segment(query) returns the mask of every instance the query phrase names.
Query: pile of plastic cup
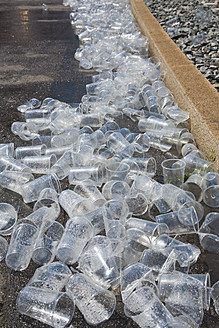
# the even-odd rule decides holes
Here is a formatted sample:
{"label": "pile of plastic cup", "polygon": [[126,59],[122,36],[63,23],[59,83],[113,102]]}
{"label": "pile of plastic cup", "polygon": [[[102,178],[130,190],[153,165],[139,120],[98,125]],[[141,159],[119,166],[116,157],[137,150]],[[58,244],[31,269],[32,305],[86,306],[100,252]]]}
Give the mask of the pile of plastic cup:
{"label": "pile of plastic cup", "polygon": [[[128,1],[118,1],[65,0],[63,4],[71,6],[73,11],[70,15],[72,26],[80,41],[80,47],[76,50],[75,57],[83,68],[96,70],[97,74],[92,77],[92,83],[86,85],[86,93],[79,103],[68,104],[48,97],[41,102],[34,98],[17,108],[23,114],[23,121],[12,123],[11,131],[29,144],[15,148],[13,143],[0,144],[0,186],[18,193],[25,203],[33,207],[33,212],[28,216],[17,220],[18,212],[12,204],[0,203],[0,260],[5,259],[6,265],[14,271],[24,271],[32,261],[39,265],[29,283],[19,292],[17,300],[17,311],[54,327],[73,327],[75,304],[89,325],[96,325],[110,319],[116,307],[116,293],[120,290],[124,306],[124,313],[141,327],[199,327],[212,298],[218,314],[218,282],[212,288],[209,274],[191,274],[190,268],[198,259],[202,251],[219,252],[219,176],[212,165],[196,147],[193,135],[189,132],[187,122],[189,115],[178,107],[170,90],[165,86],[159,61],[148,56],[148,42],[145,36],[141,35],[132,15]],[[148,152],[152,149],[169,155],[162,163],[163,183],[156,181],[157,162]],[[179,240],[178,235],[197,234],[201,243],[197,246]],[[120,127],[120,123],[124,115],[135,124],[135,129]],[[61,207],[68,218],[66,224],[61,214]],[[169,158],[175,148],[179,155]],[[68,181],[68,188],[62,191],[64,182]]]}

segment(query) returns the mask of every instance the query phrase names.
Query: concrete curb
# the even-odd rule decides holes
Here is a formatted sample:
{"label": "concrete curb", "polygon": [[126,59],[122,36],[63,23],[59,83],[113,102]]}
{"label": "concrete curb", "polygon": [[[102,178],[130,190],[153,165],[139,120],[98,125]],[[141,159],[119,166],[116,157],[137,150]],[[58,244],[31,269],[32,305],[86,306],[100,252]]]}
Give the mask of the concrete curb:
{"label": "concrete curb", "polygon": [[214,164],[219,171],[219,95],[217,91],[193,64],[192,64],[171,39],[148,9],[143,0],[130,0],[130,2],[133,14],[143,34],[148,38],[150,55],[157,57],[161,61],[166,72],[165,79],[166,84],[172,92],[180,108],[189,112],[191,123],[191,130],[200,149],[206,154],[207,158],[214,157]]}

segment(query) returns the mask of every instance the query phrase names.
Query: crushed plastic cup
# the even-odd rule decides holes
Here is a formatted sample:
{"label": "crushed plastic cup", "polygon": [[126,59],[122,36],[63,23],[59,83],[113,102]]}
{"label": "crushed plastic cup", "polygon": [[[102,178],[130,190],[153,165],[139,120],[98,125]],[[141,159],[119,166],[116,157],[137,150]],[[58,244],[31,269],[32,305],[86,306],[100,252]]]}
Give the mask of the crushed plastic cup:
{"label": "crushed plastic cup", "polygon": [[110,287],[115,288],[117,287],[119,283],[120,273],[120,269],[117,264],[117,255],[113,251],[111,240],[105,236],[98,235],[94,237],[89,241],[80,257],[78,261],[79,265],[78,267],[80,271],[87,275],[96,283],[107,289]]}
{"label": "crushed plastic cup", "polygon": [[28,283],[29,286],[57,291],[62,291],[68,280],[72,274],[71,270],[68,267],[68,266],[61,262],[56,261],[42,266],[37,268],[34,273],[34,275],[33,275]]}
{"label": "crushed plastic cup", "polygon": [[5,257],[7,253],[8,247],[8,243],[6,239],[4,237],[0,236],[0,263],[3,259],[4,260]]}
{"label": "crushed plastic cup", "polygon": [[92,238],[93,234],[93,227],[91,223],[85,218],[80,216],[74,216],[73,218],[68,220],[66,224],[65,230],[63,234],[57,249],[56,254],[59,260],[65,263],[69,264],[73,264],[78,261],[78,259],[88,241]]}
{"label": "crushed plastic cup", "polygon": [[49,174],[51,171],[51,169],[53,166],[57,161],[57,159],[55,155],[53,154],[49,155],[39,156],[27,156],[23,158],[22,162],[31,169],[31,172],[37,174]]}
{"label": "crushed plastic cup", "polygon": [[23,199],[25,203],[29,203],[37,200],[41,191],[46,188],[50,188],[54,189],[57,193],[61,193],[61,187],[58,178],[55,174],[47,174],[49,175],[44,175],[38,178],[23,185],[22,184],[22,189],[21,193],[23,197]]}
{"label": "crushed plastic cup", "polygon": [[88,277],[85,275],[80,273],[76,273],[70,278],[66,286],[66,291],[72,298],[88,324],[93,325],[97,325],[109,319],[113,313],[115,309],[116,305],[116,299],[113,293],[105,289],[98,285]]}
{"label": "crushed plastic cup", "polygon": [[161,164],[163,171],[164,184],[172,184],[179,187],[183,184],[184,180],[184,176],[185,164],[182,160],[176,159],[166,159],[168,160],[164,160]]}
{"label": "crushed plastic cup", "polygon": [[17,221],[17,212],[15,208],[11,204],[5,203],[0,203],[0,235],[6,236],[11,234],[14,227]]}
{"label": "crushed plastic cup", "polygon": [[63,225],[58,222],[55,221],[50,225],[46,231],[42,231],[42,233],[38,236],[33,252],[32,256],[32,260],[36,263],[40,265],[43,265],[53,261],[55,257],[57,248],[62,236],[64,232],[64,228]]}
{"label": "crushed plastic cup", "polygon": [[30,317],[39,320],[39,321],[55,328],[63,328],[70,323],[74,314],[75,306],[73,301],[71,297],[67,293],[63,292],[45,289],[38,288],[30,286],[26,286],[26,287],[22,289],[18,295],[16,303],[16,307],[19,313]]}

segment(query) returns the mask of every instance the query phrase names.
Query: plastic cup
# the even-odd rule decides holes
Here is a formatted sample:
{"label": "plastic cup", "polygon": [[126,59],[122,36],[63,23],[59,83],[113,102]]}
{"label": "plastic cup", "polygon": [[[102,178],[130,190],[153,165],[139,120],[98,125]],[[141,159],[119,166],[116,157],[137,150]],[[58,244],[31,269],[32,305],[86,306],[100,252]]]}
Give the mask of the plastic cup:
{"label": "plastic cup", "polygon": [[164,160],[161,164],[163,171],[164,183],[167,184],[172,184],[179,187],[183,184],[184,180],[184,176],[185,164],[182,160],[176,159],[167,159],[169,160]]}
{"label": "plastic cup", "polygon": [[28,156],[41,156],[45,154],[46,150],[46,145],[35,145],[33,146],[27,146],[17,147],[15,150],[15,155],[16,159],[21,160],[25,157]]}
{"label": "plastic cup", "polygon": [[219,250],[219,226],[218,228],[219,213],[215,212],[210,212],[205,218],[204,222],[199,230],[199,238],[201,246],[206,250],[210,251],[211,252],[218,252]]}
{"label": "plastic cup", "polygon": [[59,260],[65,263],[70,264],[74,264],[78,259],[88,241],[92,238],[93,232],[93,227],[91,223],[87,219],[80,216],[74,216],[74,218],[68,220],[63,234],[57,249],[56,254]]}
{"label": "plastic cup", "polygon": [[70,168],[69,175],[68,174],[69,183],[72,184],[77,184],[77,183],[86,179],[90,179],[90,180],[94,181],[97,186],[101,186],[103,181],[103,169],[101,164],[97,164],[93,166],[88,166],[76,167]]}
{"label": "plastic cup", "polygon": [[4,237],[0,236],[0,263],[3,259],[4,260],[5,257],[7,253],[8,247],[8,243],[6,239]]}
{"label": "plastic cup", "polygon": [[217,208],[219,207],[219,185],[214,185],[209,187],[203,191],[203,197],[202,195],[203,201],[206,205],[210,207]]}
{"label": "plastic cup", "polygon": [[148,208],[148,202],[146,198],[143,193],[138,193],[134,195],[126,195],[125,198],[124,198],[129,208],[129,212],[133,214],[132,215],[136,216],[140,216],[146,213]]}
{"label": "plastic cup", "polygon": [[218,315],[219,315],[219,281],[217,281],[212,287],[212,291],[211,296],[213,300],[215,310]]}
{"label": "plastic cup", "polygon": [[68,150],[55,162],[51,169],[51,172],[55,173],[60,180],[64,179],[69,173],[70,168],[75,165],[75,154],[72,150]]}
{"label": "plastic cup", "polygon": [[31,169],[27,166],[19,161],[11,157],[0,157],[0,172],[3,172],[4,170],[18,172],[26,173],[30,173],[31,175]]}
{"label": "plastic cup", "polygon": [[181,187],[183,190],[188,191],[194,194],[196,200],[199,202],[202,200],[202,186],[203,178],[202,176],[197,174],[192,174]]}
{"label": "plastic cup", "polygon": [[124,149],[128,147],[130,144],[121,133],[117,132],[114,132],[110,134],[107,139],[107,145],[112,152],[116,153],[120,152]]}
{"label": "plastic cup", "polygon": [[117,162],[111,162],[106,165],[106,179],[107,181],[114,180],[125,180],[126,177],[129,171],[130,167],[128,164]]}
{"label": "plastic cup", "polygon": [[26,183],[34,179],[34,176],[30,173],[32,172],[26,172],[12,171],[4,170],[4,171],[0,173],[0,186],[7,189],[11,190],[17,193],[21,194],[21,185]]}
{"label": "plastic cup", "polygon": [[23,163],[28,166],[31,170],[32,173],[41,174],[49,174],[51,171],[51,167],[56,163],[57,159],[55,155],[53,154],[49,155],[39,156],[27,156],[22,159]]}
{"label": "plastic cup", "polygon": [[44,231],[39,235],[34,248],[32,256],[32,260],[36,263],[40,265],[43,265],[53,261],[55,257],[56,251],[57,248],[62,236],[64,232],[64,228],[60,223],[55,221],[50,225],[46,231]]}
{"label": "plastic cup", "polygon": [[41,191],[46,188],[50,188],[54,189],[57,193],[61,193],[61,187],[58,178],[55,174],[47,174],[49,175],[44,175],[32,181],[27,183],[22,186],[22,191],[21,193],[23,197],[23,199],[25,203],[29,203],[37,200]]}
{"label": "plastic cup", "polygon": [[62,291],[68,280],[71,277],[72,273],[68,266],[63,263],[59,262],[54,262],[47,264],[40,267],[35,270],[34,274],[28,283],[28,287],[29,286],[56,291]]}
{"label": "plastic cup", "polygon": [[70,323],[74,314],[75,306],[73,301],[67,293],[63,293],[58,291],[51,291],[47,289],[43,289],[27,286],[22,289],[18,295],[16,303],[16,307],[19,313],[26,315],[39,321],[55,328],[59,328],[66,327],[66,325]]}
{"label": "plastic cup", "polygon": [[6,236],[11,234],[14,227],[17,221],[17,212],[13,206],[7,203],[0,203],[0,235]]}
{"label": "plastic cup", "polygon": [[88,243],[86,247],[80,257],[78,262],[79,264],[78,268],[85,274],[87,275],[96,283],[107,289],[110,287],[114,288],[118,286],[120,274],[120,270],[117,265],[117,256],[114,254],[111,241],[108,237],[99,235],[92,238]]}
{"label": "plastic cup", "polygon": [[0,144],[0,157],[13,157],[14,155],[14,143],[2,143],[4,144]]}
{"label": "plastic cup", "polygon": [[14,227],[10,242],[10,243],[6,257],[6,265],[12,269],[16,271],[21,271],[25,270],[28,266],[30,262],[34,248],[35,243],[37,239],[39,233],[39,229],[35,225],[28,223],[20,223]]}
{"label": "plastic cup", "polygon": [[35,211],[42,207],[46,207],[44,206],[51,208],[54,212],[55,210],[57,219],[60,213],[60,208],[58,199],[58,195],[56,191],[54,189],[50,188],[44,188],[40,193],[36,203],[34,205],[33,210]]}
{"label": "plastic cup", "polygon": [[203,292],[203,305],[204,309],[209,310],[210,306],[211,296],[212,287],[211,289],[211,281],[209,273],[205,273],[207,274],[190,274],[191,277],[198,280],[199,281],[201,286],[202,286]]}
{"label": "plastic cup", "polygon": [[131,317],[140,327],[147,327],[154,328],[158,326],[163,327],[168,326],[173,328],[176,323],[175,319],[164,305],[159,299],[151,288],[146,286],[135,290],[127,299],[124,307],[124,311],[127,317]]}
{"label": "plastic cup", "polygon": [[131,191],[130,186],[124,181],[120,181],[112,180],[105,183],[102,189],[102,193],[105,198],[105,199],[109,200],[114,198],[115,199],[119,198],[123,198],[126,196],[130,195]]}
{"label": "plastic cup", "polygon": [[125,303],[127,299],[131,294],[134,290],[143,286],[148,286],[152,287],[155,291],[157,294],[157,289],[154,278],[152,272],[152,270],[142,263],[134,263],[127,266],[122,270],[121,275],[121,293],[123,302]]}
{"label": "plastic cup", "polygon": [[75,186],[74,191],[83,197],[88,198],[91,200],[95,207],[98,207],[103,205],[106,201],[102,194],[98,189],[93,181],[89,179],[88,179],[80,182],[80,183]]}
{"label": "plastic cup", "polygon": [[113,199],[106,202],[103,207],[104,219],[105,228],[106,232],[115,225],[115,221],[119,221],[120,223],[124,225],[127,217],[128,217],[129,213],[129,209],[127,203],[122,199],[115,200],[117,199]]}
{"label": "plastic cup", "polygon": [[66,291],[70,294],[78,308],[83,315],[87,323],[91,325],[97,325],[109,319],[113,313],[115,309],[116,303],[116,299],[113,293],[107,290],[96,284],[86,276],[83,274],[77,273],[70,278],[66,286]]}

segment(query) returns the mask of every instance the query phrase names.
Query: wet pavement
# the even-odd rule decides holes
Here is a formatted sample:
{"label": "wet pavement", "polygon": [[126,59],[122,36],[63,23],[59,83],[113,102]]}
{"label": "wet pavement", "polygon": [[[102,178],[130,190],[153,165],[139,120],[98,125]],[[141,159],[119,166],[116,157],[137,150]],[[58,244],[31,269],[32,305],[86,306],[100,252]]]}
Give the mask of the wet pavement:
{"label": "wet pavement", "polygon": [[[16,147],[25,144],[22,140],[12,134],[10,129],[12,122],[25,120],[23,116],[15,107],[34,97],[42,100],[47,97],[52,97],[67,102],[79,102],[85,91],[85,85],[91,82],[91,77],[95,71],[87,71],[79,68],[78,62],[74,59],[74,53],[78,45],[78,38],[74,35],[69,18],[69,8],[63,6],[61,0],[53,0],[46,2],[49,11],[42,11],[42,1],[0,0],[0,43],[1,47],[0,58],[0,143],[14,142]],[[50,327],[28,317],[20,315],[15,308],[17,294],[25,286],[37,267],[33,261],[25,272],[12,272],[3,261],[0,265],[0,328],[43,328]],[[209,272],[213,283],[219,279],[219,273],[218,269],[219,257],[214,254],[202,253],[197,263],[192,266],[191,271],[195,273],[202,273]],[[116,310],[110,320],[98,326],[104,328],[138,327],[132,320],[125,317],[119,293],[117,293],[117,305]],[[0,189],[0,201],[10,203],[19,208],[19,219],[31,213],[32,207],[23,203],[22,198],[17,194],[4,189]],[[210,311],[205,316],[201,328],[214,328],[219,327],[219,319],[211,305]],[[147,155],[156,157],[158,168],[157,179],[161,182],[160,165],[161,161],[165,158],[171,157],[171,154],[163,154],[151,149]],[[80,313],[77,309],[72,322],[75,328],[83,328],[90,327],[84,320]],[[121,127],[125,126],[134,130],[135,126],[128,120],[118,121]],[[182,238],[199,246],[197,236],[191,235]],[[63,223],[68,218],[63,212],[59,220]],[[66,180],[61,184],[64,190],[67,186]]]}

